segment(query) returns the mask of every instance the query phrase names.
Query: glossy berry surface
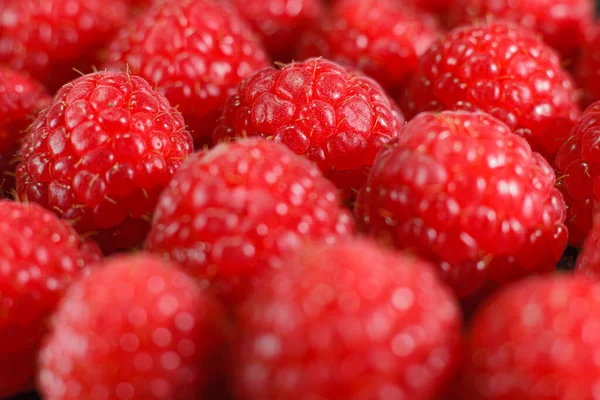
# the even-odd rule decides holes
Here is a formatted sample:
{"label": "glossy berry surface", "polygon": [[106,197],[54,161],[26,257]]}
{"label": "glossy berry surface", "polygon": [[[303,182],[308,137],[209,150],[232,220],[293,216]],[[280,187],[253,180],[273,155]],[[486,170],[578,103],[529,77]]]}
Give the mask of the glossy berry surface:
{"label": "glossy berry surface", "polygon": [[574,74],[576,81],[582,92],[582,102],[585,108],[595,101],[600,100],[600,31],[597,31],[593,37],[582,49],[580,56],[575,63]]}
{"label": "glossy berry surface", "polygon": [[506,23],[493,22],[488,24],[456,28],[431,47],[420,60],[418,71],[402,99],[403,110],[413,117],[417,112],[450,109],[481,110],[489,113],[506,123],[512,131],[527,139],[533,149],[551,161],[568,136],[570,130],[579,114],[575,89],[571,78],[561,66],[558,54],[544,43],[533,33]]}
{"label": "glossy berry surface", "polygon": [[1,200],[0,205],[0,236],[2,240],[0,247],[0,398],[33,388],[37,352],[40,340],[47,330],[47,320],[66,288],[78,277],[86,273],[90,264],[100,259],[100,251],[96,246],[82,241],[75,231],[49,211],[33,204],[29,205]]}
{"label": "glossy berry surface", "polygon": [[23,74],[4,66],[0,65],[0,198],[2,191],[7,192],[14,188],[13,170],[14,164],[14,156],[24,132],[33,121],[38,112],[51,103],[51,98],[40,83]]}
{"label": "glossy berry surface", "polygon": [[592,227],[589,231],[586,237],[582,248],[578,256],[576,266],[577,272],[596,277],[600,275],[600,214],[596,214],[594,218],[594,223]]}
{"label": "glossy berry surface", "polygon": [[303,38],[298,51],[298,59],[322,56],[351,67],[358,68],[377,81],[385,88],[393,92],[398,90],[404,86],[407,75],[417,69],[419,57],[437,40],[441,33],[434,16],[411,9],[404,4],[396,3],[385,0],[347,0],[337,3],[332,12],[332,16],[310,30]]}
{"label": "glossy berry surface", "polygon": [[348,241],[331,246],[306,246],[286,262],[286,268],[267,276],[240,308],[238,337],[234,346],[235,383],[240,398],[250,400],[283,398],[290,399],[382,399],[386,398],[429,399],[441,391],[451,376],[458,357],[461,323],[460,311],[450,291],[438,279],[432,266],[418,259],[380,249],[369,242]]}
{"label": "glossy berry surface", "polygon": [[151,231],[146,242],[147,249],[165,256],[185,266],[188,271],[200,279],[211,283],[216,292],[229,300],[238,300],[263,272],[272,267],[285,267],[280,258],[287,253],[297,250],[303,240],[310,239],[329,242],[352,233],[354,228],[351,216],[341,205],[335,188],[310,161],[298,156],[282,145],[261,139],[255,138],[219,145],[206,153],[196,155],[182,167],[159,199]]}
{"label": "glossy berry surface", "polygon": [[108,72],[86,75],[68,84],[60,90],[51,106],[39,115],[26,137],[21,150],[22,160],[17,168],[17,191],[21,199],[42,204],[63,218],[71,221],[80,233],[93,236],[106,251],[140,245],[149,228],[151,216],[159,193],[192,150],[191,135],[185,130],[182,117],[169,104],[165,97],[158,93],[142,78],[125,74]]}
{"label": "glossy berry surface", "polygon": [[293,57],[298,40],[307,29],[320,22],[325,13],[325,7],[320,0],[233,0],[242,15],[252,26],[261,39],[273,60],[281,62],[290,62]]}
{"label": "glossy berry surface", "polygon": [[444,276],[461,298],[530,274],[553,271],[567,243],[567,231],[564,224],[566,212],[560,192],[554,187],[555,177],[552,169],[540,154],[533,152],[525,140],[511,132],[505,124],[485,113],[455,112],[447,111],[440,113],[422,113],[406,124],[398,139],[379,153],[365,186],[359,195],[356,208],[357,220],[361,230],[375,237],[382,243],[413,251],[436,263]]}
{"label": "glossy berry surface", "polygon": [[182,112],[188,128],[193,134],[197,147],[209,143],[222,107],[241,81],[256,71],[268,65],[267,57],[261,43],[253,35],[249,26],[230,3],[216,0],[173,0],[159,3],[130,26],[109,46],[107,67],[142,76],[162,93]]}
{"label": "glossy berry surface", "polygon": [[597,392],[597,384],[600,371],[597,361],[597,356],[600,345],[598,332],[600,315],[599,284],[583,276],[559,276],[538,277],[518,283],[499,294],[480,310],[473,320],[466,342],[465,366],[460,383],[463,390],[459,398],[478,400],[542,400],[595,399]]}
{"label": "glossy berry surface", "polygon": [[498,19],[513,22],[528,30],[538,32],[547,44],[557,50],[567,61],[572,61],[580,49],[589,39],[592,33],[595,17],[595,5],[593,0],[493,0],[460,0],[453,2],[450,19],[454,25],[466,24],[492,17]]}
{"label": "glossy berry surface", "polygon": [[199,398],[216,375],[224,337],[225,319],[223,309],[217,301],[199,288],[194,280],[173,265],[146,255],[113,258],[88,277],[73,285],[62,301],[53,321],[52,330],[41,350],[40,361],[39,385],[43,398],[48,400],[89,399],[121,400],[125,399],[176,400]]}
{"label": "glossy berry surface", "polygon": [[316,162],[326,176],[334,182],[349,198],[351,190],[359,190],[377,153],[385,143],[397,136],[404,120],[397,108],[377,83],[358,72],[351,72],[332,62],[322,59],[311,59],[301,63],[291,63],[279,70],[272,68],[261,70],[241,84],[236,95],[229,99],[214,135],[216,141],[238,137],[263,136],[284,144],[294,151]]}
{"label": "glossy berry surface", "polygon": [[83,71],[89,71],[92,65],[97,65],[95,52],[125,23],[127,16],[127,3],[123,0],[111,0],[109,7],[103,0],[0,0],[0,7],[2,13],[0,19],[0,62],[7,64],[15,70],[28,72],[52,89],[57,89],[63,84],[78,76],[72,69],[77,68]]}

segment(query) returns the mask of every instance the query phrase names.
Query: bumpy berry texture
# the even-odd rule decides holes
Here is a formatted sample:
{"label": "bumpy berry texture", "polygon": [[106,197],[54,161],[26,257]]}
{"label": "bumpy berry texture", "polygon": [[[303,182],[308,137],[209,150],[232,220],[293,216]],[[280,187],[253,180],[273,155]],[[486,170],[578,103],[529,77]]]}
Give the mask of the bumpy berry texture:
{"label": "bumpy berry texture", "polygon": [[122,32],[109,48],[107,66],[112,69],[128,70],[133,74],[142,76],[168,98],[173,106],[183,113],[188,128],[193,134],[197,148],[209,142],[222,107],[241,81],[256,71],[269,65],[261,43],[254,36],[250,28],[230,3],[216,0],[173,0],[160,3]]}
{"label": "bumpy berry texture", "polygon": [[173,265],[145,255],[116,258],[106,262],[104,266],[71,287],[61,303],[53,321],[53,327],[41,350],[40,361],[39,385],[43,398],[48,400],[89,399],[121,400],[126,399],[173,400],[204,398],[202,394],[217,375],[225,334],[226,323],[222,306],[212,297],[200,289],[194,280]]}
{"label": "bumpy berry texture", "polygon": [[297,153],[305,156],[317,163],[325,175],[335,183],[349,198],[351,190],[359,190],[377,153],[385,143],[397,136],[404,120],[401,113],[376,82],[357,72],[351,72],[332,62],[322,59],[311,59],[304,62],[288,64],[279,71],[273,68],[261,70],[241,84],[236,95],[229,99],[214,135],[216,142],[234,137],[263,136],[284,144]]}
{"label": "bumpy berry texture", "polygon": [[590,41],[583,48],[580,56],[575,64],[574,73],[576,81],[582,92],[581,99],[582,104],[585,108],[595,101],[600,100],[600,31],[596,26],[596,33]]}
{"label": "bumpy berry texture", "polygon": [[367,182],[357,200],[356,210],[359,227],[382,243],[413,251],[437,263],[442,274],[460,297],[469,296],[526,275],[554,270],[568,241],[565,223],[566,211],[560,192],[554,187],[555,173],[541,155],[533,152],[525,140],[511,132],[505,124],[485,113],[455,112],[447,111],[440,113],[421,113],[405,126],[398,139],[378,155]]}
{"label": "bumpy berry texture", "polygon": [[385,251],[368,242],[348,241],[332,246],[307,246],[286,261],[286,268],[269,275],[240,308],[238,334],[234,348],[235,381],[239,397],[248,400],[271,399],[381,399],[385,398],[430,399],[441,391],[452,376],[459,354],[461,319],[457,304],[449,289],[440,283],[432,266],[418,259]]}
{"label": "bumpy berry texture", "polygon": [[592,32],[595,18],[595,6],[593,0],[499,0],[458,0],[453,3],[450,19],[454,25],[470,23],[492,17],[516,23],[526,29],[540,33],[546,43],[558,51],[567,60],[572,60],[579,50],[589,39]]}
{"label": "bumpy berry texture", "polygon": [[463,392],[456,398],[478,400],[546,400],[591,399],[596,398],[600,371],[597,360],[600,344],[598,332],[600,315],[599,284],[583,276],[559,276],[535,277],[516,284],[499,294],[479,311],[472,322],[468,337],[464,371],[459,382]]}
{"label": "bumpy berry texture", "polygon": [[385,88],[391,91],[396,91],[404,85],[407,75],[417,69],[419,57],[438,39],[439,29],[433,16],[407,8],[405,4],[398,4],[385,0],[349,0],[337,4],[333,9],[332,16],[310,30],[303,38],[298,51],[298,59],[323,56],[335,61],[361,70],[376,80]]}
{"label": "bumpy berry texture", "polygon": [[0,247],[0,399],[31,388],[34,380],[37,352],[40,340],[47,330],[47,319],[65,290],[74,279],[86,273],[89,265],[100,259],[100,250],[94,245],[83,242],[74,230],[50,212],[34,204],[28,205],[14,202],[0,201],[0,236],[2,240]]}
{"label": "bumpy berry texture", "polygon": [[310,161],[298,156],[282,145],[261,139],[254,138],[218,145],[208,153],[196,155],[182,167],[159,199],[152,228],[146,243],[146,249],[162,254],[183,265],[199,279],[211,282],[214,290],[230,302],[244,297],[248,287],[269,267],[285,267],[281,260],[282,255],[297,249],[303,240],[309,239],[331,242],[338,237],[352,234],[354,226],[350,214],[342,208],[335,188]]}
{"label": "bumpy berry texture", "polygon": [[594,223],[587,235],[583,246],[578,256],[576,266],[576,270],[581,273],[591,276],[598,277],[600,274],[600,214],[597,213],[594,218]]}
{"label": "bumpy berry texture", "polygon": [[33,121],[38,112],[51,103],[51,98],[40,83],[21,73],[12,70],[0,64],[0,198],[3,192],[7,192],[14,188],[14,166],[14,156],[24,132]]}
{"label": "bumpy berry texture", "polygon": [[252,26],[261,39],[273,60],[281,62],[291,61],[299,38],[311,26],[320,22],[326,10],[320,0],[233,0],[242,15]]}
{"label": "bumpy berry texture", "polygon": [[2,15],[0,19],[0,62],[6,63],[16,70],[28,72],[52,89],[56,89],[78,75],[72,68],[88,71],[93,64],[97,65],[95,53],[125,22],[127,17],[127,3],[123,0],[111,0],[109,7],[103,0],[0,0]]}
{"label": "bumpy berry texture", "polygon": [[596,102],[585,111],[572,131],[571,135],[560,150],[556,158],[556,162],[558,178],[558,183],[566,203],[568,211],[567,225],[569,229],[569,240],[574,245],[580,247],[592,225],[594,211],[600,198],[600,151],[597,144],[600,137],[600,102]]}
{"label": "bumpy berry texture", "polygon": [[428,50],[420,60],[419,69],[402,99],[404,111],[413,116],[419,112],[449,109],[481,110],[489,113],[503,121],[517,134],[527,139],[533,149],[551,160],[565,140],[579,113],[574,85],[570,76],[561,66],[558,54],[544,43],[533,33],[506,23],[495,22],[487,24],[457,28]]}
{"label": "bumpy berry texture", "polygon": [[93,236],[102,246],[105,251],[136,246],[142,242],[150,226],[151,215],[159,193],[192,150],[191,135],[185,130],[182,117],[169,104],[168,100],[157,92],[142,78],[125,74],[108,72],[86,75],[64,86],[55,97],[53,104],[38,116],[25,139],[21,149],[22,160],[17,168],[17,191],[21,199],[39,203],[71,222],[80,233]]}

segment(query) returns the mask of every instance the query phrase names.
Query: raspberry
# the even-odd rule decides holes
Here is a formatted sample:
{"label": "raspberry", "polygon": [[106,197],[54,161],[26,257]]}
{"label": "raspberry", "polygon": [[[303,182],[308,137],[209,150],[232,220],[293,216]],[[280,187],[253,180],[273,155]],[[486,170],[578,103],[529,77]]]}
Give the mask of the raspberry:
{"label": "raspberry", "polygon": [[41,351],[40,362],[39,387],[45,400],[92,399],[121,399],[168,400],[208,398],[201,395],[216,373],[215,367],[224,339],[225,318],[222,307],[216,300],[200,289],[192,279],[172,265],[149,256],[131,256],[111,259],[103,267],[72,286],[63,299],[55,316],[53,328]]}
{"label": "raspberry", "polygon": [[546,43],[561,53],[566,59],[576,56],[579,49],[586,43],[593,29],[595,17],[595,8],[593,0],[482,0],[458,0],[453,3],[450,19],[454,25],[469,23],[475,20],[480,20],[492,16],[498,19],[515,22],[526,29],[540,33]]}
{"label": "raspberry", "polygon": [[594,218],[594,223],[586,238],[582,249],[577,259],[576,268],[577,271],[584,274],[596,277],[600,274],[600,214],[596,214]]}
{"label": "raspberry", "polygon": [[467,340],[466,364],[460,382],[462,393],[461,399],[486,400],[544,400],[591,399],[596,398],[600,371],[597,361],[600,344],[598,332],[600,316],[599,285],[586,277],[578,276],[559,275],[533,278],[518,283],[503,291],[478,312],[471,325]]}
{"label": "raspberry", "polygon": [[575,64],[575,70],[574,72],[577,83],[582,90],[583,106],[588,106],[595,101],[600,99],[600,31],[597,26],[596,29],[598,33],[594,35],[592,39],[583,48],[580,56]]}
{"label": "raspberry", "polygon": [[3,398],[31,388],[34,376],[38,346],[42,336],[47,332],[46,321],[65,289],[73,280],[87,271],[88,265],[100,259],[100,252],[98,248],[81,240],[75,231],[50,212],[34,204],[29,205],[1,200],[0,205],[0,236],[2,240],[0,247],[0,397]]}
{"label": "raspberry", "polygon": [[430,265],[415,258],[387,252],[367,242],[348,241],[332,246],[308,245],[286,261],[286,268],[267,276],[242,305],[238,317],[238,335],[234,349],[236,370],[235,381],[240,397],[247,400],[270,399],[429,399],[440,392],[453,374],[459,351],[461,320],[459,309],[449,290],[439,282]]}
{"label": "raspberry", "polygon": [[559,56],[533,33],[503,22],[495,22],[484,25],[463,27],[453,30],[442,40],[430,48],[421,59],[418,71],[412,80],[403,99],[405,109],[412,117],[419,112],[449,109],[481,110],[489,113],[506,123],[513,132],[527,139],[534,151],[539,152],[551,161],[568,135],[570,130],[579,114],[575,89],[571,77],[561,68]]}
{"label": "raspberry", "polygon": [[113,33],[124,24],[127,17],[127,3],[123,0],[110,0],[110,7],[103,0],[0,0],[1,13],[0,18],[0,62],[8,63],[15,70],[28,72],[54,90],[78,75],[73,71],[74,67],[87,71],[96,60],[95,53]]}
{"label": "raspberry", "polygon": [[110,69],[127,69],[133,74],[140,75],[158,88],[183,115],[187,125],[192,132],[197,148],[209,143],[217,119],[227,99],[245,77],[268,65],[265,52],[260,43],[254,38],[250,28],[230,3],[214,0],[177,0],[158,4],[121,34],[109,47],[107,64]]}
{"label": "raspberry", "polygon": [[379,153],[366,184],[358,197],[356,211],[359,227],[384,243],[411,250],[438,264],[442,274],[460,297],[466,297],[529,274],[553,271],[567,243],[567,231],[564,224],[566,213],[560,192],[554,188],[554,173],[542,156],[533,152],[525,140],[511,132],[505,124],[486,114],[461,111],[446,111],[439,113],[422,113],[407,124],[396,141]]}
{"label": "raspberry", "polygon": [[310,161],[298,156],[283,146],[269,141],[254,138],[217,146],[207,153],[194,156],[176,175],[159,199],[152,228],[146,243],[147,249],[162,254],[183,265],[198,278],[211,282],[216,291],[229,301],[242,299],[251,284],[269,267],[282,267],[281,256],[298,248],[302,240],[311,239],[331,242],[337,237],[352,234],[354,226],[349,213],[341,207],[335,188]]}
{"label": "raspberry", "polygon": [[95,236],[105,251],[136,246],[141,243],[150,226],[150,218],[159,193],[170,180],[172,175],[192,150],[191,136],[185,131],[182,117],[171,108],[168,101],[140,77],[108,72],[84,76],[63,87],[57,95],[52,105],[38,116],[24,142],[21,151],[22,160],[17,168],[17,190],[20,198],[39,203],[66,219],[72,220],[78,232]]}
{"label": "raspberry", "polygon": [[398,4],[385,0],[352,0],[338,3],[333,12],[333,17],[327,20],[305,35],[300,45],[298,59],[317,56],[324,56],[342,64],[360,69],[376,80],[385,88],[393,92],[404,86],[407,75],[417,69],[419,57],[438,39],[439,28],[434,17],[425,13],[413,11],[404,4]]}
{"label": "raspberry", "polygon": [[321,59],[312,59],[302,63],[292,63],[278,70],[272,68],[262,70],[243,82],[240,86],[237,94],[230,98],[224,110],[222,118],[214,134],[215,140],[225,140],[232,137],[261,136],[271,138],[286,145],[294,151],[316,162],[326,176],[340,187],[347,198],[352,189],[359,190],[377,153],[387,141],[397,136],[404,120],[402,115],[395,105],[374,81],[358,73],[348,71],[334,63]]}
{"label": "raspberry", "polygon": [[274,60],[289,62],[292,59],[298,38],[309,28],[313,25],[319,23],[325,12],[320,0],[234,0],[234,3],[244,18],[249,21],[254,29],[261,38],[266,48]]}
{"label": "raspberry", "polygon": [[3,190],[7,192],[14,187],[13,176],[13,157],[18,147],[18,143],[21,139],[22,133],[32,122],[37,112],[50,104],[51,99],[41,84],[25,75],[0,65],[0,197]]}
{"label": "raspberry", "polygon": [[585,111],[572,131],[571,135],[560,150],[556,158],[557,172],[559,176],[558,184],[567,205],[568,213],[567,225],[569,229],[569,241],[576,246],[581,246],[592,225],[592,215],[600,196],[600,153],[597,144],[600,133],[600,102],[596,102]]}

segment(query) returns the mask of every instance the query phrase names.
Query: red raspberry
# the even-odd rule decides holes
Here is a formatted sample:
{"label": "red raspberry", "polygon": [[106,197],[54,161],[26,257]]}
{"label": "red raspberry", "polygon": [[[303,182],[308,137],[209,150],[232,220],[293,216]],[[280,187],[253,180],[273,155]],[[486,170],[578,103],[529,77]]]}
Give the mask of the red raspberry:
{"label": "red raspberry", "polygon": [[116,30],[125,23],[127,16],[127,3],[123,0],[111,0],[109,7],[104,0],[0,0],[0,62],[5,62],[17,71],[26,70],[53,90],[79,75],[73,71],[74,67],[87,71],[96,60],[95,53]]}
{"label": "red raspberry", "polygon": [[569,75],[560,65],[559,56],[533,33],[505,23],[496,22],[485,25],[464,27],[453,30],[441,41],[430,48],[421,59],[418,72],[408,88],[404,101],[405,110],[413,116],[422,111],[452,109],[481,110],[489,113],[503,121],[516,133],[526,138],[534,150],[551,160],[566,138],[579,113],[574,85]]}
{"label": "red raspberry", "polygon": [[185,131],[182,117],[171,108],[166,98],[154,91],[146,81],[139,77],[116,73],[96,73],[79,78],[61,89],[50,107],[39,115],[26,138],[21,150],[23,161],[17,166],[17,190],[20,198],[39,203],[66,219],[72,220],[79,233],[93,234],[107,252],[116,248],[128,248],[140,244],[149,229],[151,215],[159,193],[170,180],[172,175],[192,150],[191,136]]}
{"label": "red raspberry", "polygon": [[284,144],[297,153],[303,155],[316,162],[326,176],[332,180],[349,195],[351,189],[359,190],[377,153],[387,141],[397,136],[404,120],[402,114],[377,83],[361,74],[348,71],[334,63],[321,59],[312,59],[305,62],[286,65],[280,70],[264,69],[242,83],[237,94],[230,98],[223,113],[223,117],[214,134],[215,140],[259,135],[273,139]]}
{"label": "red raspberry", "polygon": [[37,112],[49,105],[52,100],[40,83],[23,74],[0,65],[0,198],[3,190],[8,191],[14,187],[13,176],[13,157],[18,147],[18,143],[21,139],[22,133],[32,122]]}
{"label": "red raspberry", "polygon": [[261,139],[247,139],[217,146],[209,152],[195,156],[178,172],[159,200],[152,228],[146,243],[148,249],[165,255],[183,265],[198,278],[211,281],[219,293],[230,299],[238,299],[244,296],[247,287],[268,267],[280,267],[282,254],[297,249],[303,239],[312,239],[330,242],[339,236],[346,236],[353,232],[353,222],[348,212],[341,207],[335,188],[310,161],[298,156],[283,146]]}
{"label": "red raspberry", "polygon": [[600,300],[598,283],[581,276],[553,275],[525,280],[504,290],[478,312],[471,325],[467,340],[466,364],[459,385],[462,389],[460,399],[479,400],[579,400],[597,398],[600,369],[598,358],[600,347]]}
{"label": "red raspberry", "polygon": [[221,109],[242,80],[256,71],[268,65],[266,55],[261,45],[254,37],[249,27],[230,3],[213,0],[176,0],[159,4],[135,22],[116,39],[109,48],[108,65],[111,69],[129,70],[133,74],[140,75],[158,88],[183,115],[187,125],[192,132],[198,148],[209,142]]}
{"label": "red raspberry", "polygon": [[298,39],[309,28],[321,20],[325,12],[321,0],[233,0],[240,12],[251,24],[264,43],[266,48],[274,60],[289,62],[293,57]]}
{"label": "red raspberry", "polygon": [[0,245],[0,398],[4,398],[23,390],[30,389],[33,382],[38,347],[42,336],[47,332],[46,321],[67,286],[76,278],[87,271],[87,265],[100,259],[100,250],[94,245],[84,243],[77,235],[75,231],[50,212],[34,204],[28,205],[14,202],[0,201],[0,236],[2,241]]}
{"label": "red raspberry", "polygon": [[600,25],[595,28],[597,32],[586,46],[583,46],[581,54],[576,63],[574,72],[577,83],[582,90],[582,98],[583,106],[588,106],[595,101],[600,99]]}
{"label": "red raspberry", "polygon": [[554,188],[554,172],[540,154],[532,152],[526,141],[511,132],[505,124],[484,113],[446,111],[441,113],[422,113],[407,124],[396,141],[378,155],[367,182],[357,200],[357,219],[362,230],[378,238],[381,242],[412,250],[438,264],[443,275],[461,298],[466,296],[526,275],[554,270],[567,243],[567,231],[564,225],[566,211],[560,192]]}
{"label": "red raspberry", "polygon": [[216,376],[216,367],[224,336],[225,320],[223,309],[216,300],[202,291],[192,279],[172,265],[149,256],[130,256],[112,259],[88,277],[73,285],[64,297],[55,316],[52,330],[41,351],[40,362],[39,387],[45,400],[92,399],[121,400],[128,399],[161,400],[175,400],[205,398],[201,393]]}
{"label": "red raspberry", "polygon": [[439,29],[433,16],[407,8],[405,4],[398,4],[385,0],[350,0],[338,4],[334,9],[332,17],[316,27],[304,36],[298,52],[298,58],[303,59],[308,57],[323,56],[343,64],[360,69],[376,80],[385,88],[393,92],[404,86],[407,75],[417,69],[419,57],[438,39]]}
{"label": "red raspberry", "polygon": [[527,29],[540,33],[547,44],[557,50],[567,59],[576,56],[578,51],[587,41],[593,29],[595,17],[595,7],[594,0],[459,0],[453,3],[450,20],[453,25],[469,23],[492,16],[496,18],[514,22]]}
{"label": "red raspberry", "polygon": [[387,252],[368,242],[349,241],[331,246],[307,246],[286,262],[286,268],[269,275],[241,306],[238,321],[238,336],[234,350],[236,370],[235,381],[240,398],[248,400],[271,399],[429,399],[441,392],[453,374],[459,354],[461,318],[457,304],[450,291],[440,283],[430,265],[416,258]]}
{"label": "red raspberry", "polygon": [[600,212],[594,216],[594,224],[587,235],[586,239],[577,259],[576,270],[584,274],[596,277],[600,276]]}

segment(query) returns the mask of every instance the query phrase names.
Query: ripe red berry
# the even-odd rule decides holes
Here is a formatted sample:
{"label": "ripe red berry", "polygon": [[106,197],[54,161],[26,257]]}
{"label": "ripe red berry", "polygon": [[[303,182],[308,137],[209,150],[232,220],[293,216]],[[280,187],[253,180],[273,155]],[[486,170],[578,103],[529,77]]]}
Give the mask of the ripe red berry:
{"label": "ripe red berry", "polygon": [[326,176],[339,186],[348,198],[351,189],[358,190],[364,182],[367,172],[377,153],[385,143],[397,136],[404,120],[402,115],[377,83],[357,72],[351,72],[330,61],[319,59],[313,59],[300,63],[291,63],[278,70],[271,68],[260,71],[240,85],[237,94],[230,98],[224,110],[222,118],[214,134],[215,140],[225,140],[233,137],[264,136],[284,144],[297,153],[303,155],[316,162]]}
{"label": "ripe red berry", "polygon": [[514,285],[501,292],[479,311],[472,322],[467,341],[466,363],[460,380],[461,394],[460,399],[485,400],[544,400],[593,399],[597,397],[600,372],[598,357],[600,349],[600,296],[600,285],[587,277],[561,275],[532,278]]}
{"label": "ripe red berry", "polygon": [[216,300],[201,290],[193,279],[169,263],[145,255],[116,258],[106,262],[104,266],[71,287],[61,303],[54,319],[52,331],[42,347],[40,359],[39,387],[44,400],[115,399],[174,400],[204,398],[203,392],[218,373],[219,359],[226,327],[223,309]]}
{"label": "ripe red berry", "polygon": [[72,68],[88,71],[96,60],[95,52],[124,24],[127,17],[127,3],[123,0],[110,0],[110,7],[103,0],[1,0],[0,5],[2,11],[0,22],[0,62],[6,63],[16,70],[28,72],[52,89],[56,89],[78,75]]}
{"label": "ripe red berry", "polygon": [[205,154],[198,154],[183,166],[159,199],[152,228],[146,243],[146,249],[162,254],[183,265],[199,279],[210,281],[217,292],[229,300],[237,300],[244,296],[247,289],[268,267],[285,267],[280,260],[286,252],[295,251],[303,240],[311,239],[329,242],[353,232],[353,222],[350,215],[341,205],[333,184],[326,180],[310,161],[298,156],[283,146],[269,141],[254,138],[219,145]]}
{"label": "ripe red berry", "polygon": [[589,105],[595,101],[600,100],[600,30],[598,25],[596,28],[597,33],[593,37],[582,49],[581,53],[575,64],[574,72],[575,78],[582,91],[582,102],[584,107]]}
{"label": "ripe red berry", "polygon": [[176,0],[159,3],[119,35],[109,48],[107,65],[112,69],[128,70],[133,74],[142,76],[168,98],[172,105],[182,112],[186,123],[193,135],[197,148],[209,142],[221,109],[242,80],[256,71],[268,65],[266,54],[260,43],[253,35],[249,26],[229,3],[216,0]]}
{"label": "ripe red berry", "polygon": [[94,236],[106,251],[139,245],[149,229],[151,215],[159,193],[192,150],[191,136],[184,128],[183,118],[170,106],[168,101],[140,77],[108,72],[86,75],[66,85],[60,90],[51,106],[39,115],[26,137],[21,150],[22,160],[17,168],[17,190],[20,198],[39,203],[66,219],[72,220],[78,232]]}
{"label": "ripe red berry", "polygon": [[579,114],[575,89],[572,79],[561,66],[558,54],[544,43],[533,33],[506,23],[495,22],[484,25],[468,26],[454,29],[441,41],[430,48],[421,59],[417,74],[411,82],[403,99],[404,110],[412,116],[422,111],[452,109],[479,110],[487,112],[506,123],[513,132],[527,139],[533,149],[551,160],[567,137],[571,128]]}
{"label": "ripe red berry", "polygon": [[553,171],[541,155],[533,152],[525,140],[511,132],[505,124],[484,113],[446,111],[441,113],[422,113],[407,124],[396,141],[379,153],[365,186],[358,196],[356,210],[359,225],[363,231],[379,239],[382,243],[412,250],[438,264],[443,275],[461,298],[526,275],[554,270],[567,243],[567,231],[564,225],[566,211],[560,192],[554,188],[555,179]]}
{"label": "ripe red berry", "polygon": [[591,276],[597,277],[600,276],[600,214],[597,213],[594,218],[594,223],[586,237],[582,248],[577,259],[576,270],[581,273]]}
{"label": "ripe red berry", "polygon": [[87,266],[100,259],[100,251],[96,246],[82,241],[77,235],[75,231],[50,212],[36,205],[5,201],[0,201],[0,318],[0,398],[7,397],[32,387],[35,370],[38,346],[41,339],[47,330],[46,321],[64,291],[74,279],[87,272]]}
{"label": "ripe red berry", "polygon": [[291,61],[299,38],[310,27],[320,22],[324,15],[325,10],[321,0],[234,0],[234,3],[244,18],[249,21],[254,29],[261,38],[267,50],[274,60],[282,62]]}
{"label": "ripe red berry", "polygon": [[238,315],[237,339],[234,347],[235,383],[240,398],[248,400],[271,399],[430,399],[441,392],[453,374],[459,354],[461,319],[457,303],[448,289],[440,283],[431,265],[412,257],[385,251],[368,242],[348,241],[335,245],[307,245],[286,262],[286,267],[267,276],[242,305]]}
{"label": "ripe red berry", "polygon": [[338,3],[334,8],[331,17],[315,27],[304,36],[298,51],[298,59],[323,56],[345,65],[360,69],[393,93],[405,85],[407,75],[417,69],[419,57],[438,39],[439,29],[435,17],[406,7],[406,4],[395,3],[388,0],[351,0]]}
{"label": "ripe red berry", "polygon": [[540,33],[546,44],[554,48],[566,59],[574,57],[580,49],[587,41],[592,32],[595,18],[595,6],[593,0],[459,0],[453,2],[450,20],[453,25],[465,24],[491,17],[516,23],[529,30]]}
{"label": "ripe red berry", "polygon": [[32,122],[38,112],[50,104],[51,98],[40,83],[21,73],[12,70],[0,64],[0,198],[3,191],[7,192],[15,186],[13,177],[14,171],[13,163],[15,154],[24,131]]}

